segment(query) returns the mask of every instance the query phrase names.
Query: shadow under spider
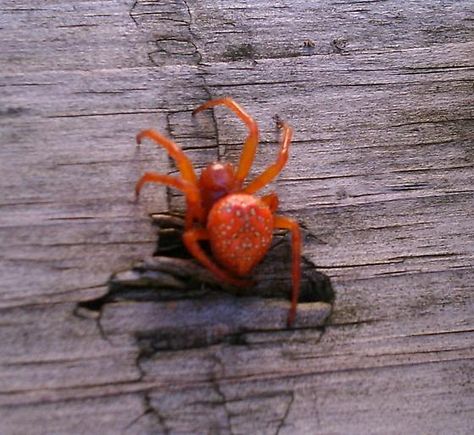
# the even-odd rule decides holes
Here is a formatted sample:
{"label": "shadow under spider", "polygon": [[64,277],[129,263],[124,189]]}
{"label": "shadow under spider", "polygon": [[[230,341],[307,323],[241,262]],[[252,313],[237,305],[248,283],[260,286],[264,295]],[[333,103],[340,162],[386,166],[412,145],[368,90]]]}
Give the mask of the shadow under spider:
{"label": "shadow under spider", "polygon": [[[181,216],[169,214],[152,215],[154,223],[158,226],[158,242],[154,255],[139,261],[130,269],[115,273],[110,277],[108,293],[100,298],[79,303],[78,308],[101,313],[104,306],[110,304],[113,312],[115,303],[123,301],[154,302],[152,312],[146,311],[148,317],[129,331],[135,336],[143,355],[148,355],[160,350],[183,349],[206,346],[226,341],[236,344],[244,342],[246,332],[285,330],[287,314],[291,291],[291,246],[288,234],[284,231],[275,231],[272,245],[263,261],[257,266],[252,274],[255,286],[244,289],[224,285],[215,278],[213,274],[190,256],[182,242],[184,222]],[[302,271],[301,290],[295,328],[289,329],[288,333],[296,332],[300,328],[321,328],[330,314],[335,295],[329,277],[316,270],[314,263],[302,256]],[[143,316],[143,311],[137,303],[136,316]]]}
{"label": "shadow under spider", "polygon": [[[290,300],[291,290],[291,246],[288,233],[283,230],[275,231],[272,244],[265,258],[255,269],[252,274],[252,280],[256,283],[251,287],[242,289],[221,282],[208,270],[199,264],[188,252],[182,241],[184,221],[180,215],[172,214],[154,214],[151,219],[158,228],[158,240],[156,249],[153,255],[138,262],[130,269],[114,273],[109,280],[109,292],[101,298],[80,303],[79,305],[91,310],[99,310],[105,303],[123,300],[146,301],[167,301],[189,299],[201,299],[206,296],[218,295],[223,292],[240,297],[255,297]],[[329,277],[316,269],[315,264],[302,255],[301,260],[302,276],[299,304],[318,302],[334,303],[335,296]],[[210,254],[209,246],[203,243],[203,248]],[[304,236],[305,229],[301,228]]]}
{"label": "shadow under spider", "polygon": [[[289,299],[291,291],[291,246],[288,231],[280,230],[275,231],[272,244],[265,258],[255,269],[252,274],[252,278],[255,282],[254,286],[242,289],[220,282],[206,269],[196,262],[188,252],[182,241],[184,221],[180,215],[172,214],[156,214],[151,216],[158,229],[158,241],[153,260],[149,260],[143,264],[143,272],[147,267],[164,272],[168,271],[188,283],[187,290],[191,291],[197,287],[203,286],[211,290],[219,289],[240,296],[258,296],[266,298],[280,298]],[[316,270],[316,265],[302,255],[301,260],[302,273],[301,288],[299,303],[320,301],[330,303],[334,302],[335,294],[328,276]],[[202,243],[203,247],[211,257],[209,243]],[[163,267],[159,267],[158,263],[163,263]],[[302,228],[303,234],[306,229]]]}

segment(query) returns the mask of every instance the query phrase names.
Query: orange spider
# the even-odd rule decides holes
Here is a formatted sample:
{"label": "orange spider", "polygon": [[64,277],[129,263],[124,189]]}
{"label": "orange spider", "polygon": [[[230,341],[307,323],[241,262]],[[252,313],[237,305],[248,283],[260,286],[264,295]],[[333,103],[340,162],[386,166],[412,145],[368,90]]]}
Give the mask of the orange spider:
{"label": "orange spider", "polygon": [[[300,290],[301,272],[300,268],[301,238],[299,226],[296,221],[283,216],[274,214],[278,205],[278,198],[275,192],[259,198],[252,196],[276,177],[287,162],[289,145],[292,137],[292,129],[284,122],[278,120],[277,124],[283,133],[280,150],[276,162],[244,187],[243,184],[253,163],[259,136],[257,123],[231,98],[221,98],[208,101],[193,111],[193,116],[199,112],[220,105],[228,107],[245,123],[249,130],[238,165],[236,169],[229,163],[213,162],[203,169],[198,179],[196,175],[192,163],[179,146],[154,130],[144,130],[137,135],[137,143],[141,144],[142,138],[149,138],[164,148],[175,161],[180,173],[179,177],[150,172],[145,173],[136,184],[135,190],[137,198],[145,182],[159,183],[174,187],[184,193],[187,206],[183,241],[189,252],[204,266],[220,279],[235,286],[247,286],[250,282],[243,279],[262,259],[270,247],[274,228],[289,229],[292,236],[292,288],[291,305],[287,322],[290,327],[296,317],[296,309]],[[203,240],[208,240],[216,263],[206,254],[198,243]]]}

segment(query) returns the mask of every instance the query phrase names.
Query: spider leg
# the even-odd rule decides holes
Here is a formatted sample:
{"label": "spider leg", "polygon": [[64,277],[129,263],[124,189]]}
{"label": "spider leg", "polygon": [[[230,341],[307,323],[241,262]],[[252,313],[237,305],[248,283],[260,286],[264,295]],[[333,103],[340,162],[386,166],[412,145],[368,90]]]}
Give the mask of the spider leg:
{"label": "spider leg", "polygon": [[158,183],[173,187],[181,191],[185,194],[187,203],[187,209],[185,221],[185,228],[191,228],[194,218],[199,220],[203,219],[203,212],[201,204],[200,193],[196,185],[186,180],[180,178],[153,172],[147,172],[136,182],[135,191],[136,197],[137,199],[143,186],[147,183]]}
{"label": "spider leg", "polygon": [[276,193],[272,192],[272,193],[266,195],[260,198],[260,200],[266,204],[270,209],[272,213],[274,213],[278,207],[279,203],[279,201],[278,197]]}
{"label": "spider leg", "polygon": [[163,136],[155,130],[149,129],[140,132],[136,137],[137,144],[141,144],[143,138],[148,138],[152,140],[157,144],[162,146],[175,161],[178,168],[183,179],[196,185],[197,187],[197,178],[192,164],[190,160],[179,146],[169,139]]}
{"label": "spider leg", "polygon": [[213,273],[219,279],[237,287],[245,287],[251,285],[251,281],[234,278],[214,263],[202,249],[199,244],[199,240],[205,240],[209,239],[208,230],[201,228],[194,228],[186,231],[183,235],[183,241],[188,250],[199,262]]}
{"label": "spider leg", "polygon": [[227,107],[231,110],[245,123],[249,130],[249,133],[243,147],[238,167],[236,173],[235,178],[239,187],[243,182],[249,172],[253,162],[259,138],[259,133],[258,126],[255,120],[246,113],[243,108],[238,105],[233,99],[227,97],[225,98],[213,99],[201,105],[193,111],[193,116],[202,111],[213,107],[217,105],[223,105]]}
{"label": "spider leg", "polygon": [[268,167],[268,168],[243,189],[243,193],[252,194],[263,188],[263,187],[271,182],[280,172],[286,163],[288,158],[288,152],[293,132],[292,128],[285,122],[279,121],[277,125],[281,129],[283,130],[283,135],[279,152],[276,162]]}
{"label": "spider leg", "polygon": [[287,323],[288,327],[291,327],[295,319],[298,300],[300,291],[301,273],[301,235],[299,226],[297,222],[289,218],[275,214],[274,219],[274,227],[286,229],[290,230],[292,239],[291,241],[292,247],[292,283],[291,306],[290,310],[288,314]]}

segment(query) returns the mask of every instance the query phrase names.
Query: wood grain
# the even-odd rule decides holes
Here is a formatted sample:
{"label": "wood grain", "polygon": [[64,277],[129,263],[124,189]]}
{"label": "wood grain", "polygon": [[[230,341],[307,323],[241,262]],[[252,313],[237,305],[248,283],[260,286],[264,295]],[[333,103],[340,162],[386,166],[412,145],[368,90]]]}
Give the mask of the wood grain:
{"label": "wood grain", "polygon": [[[0,434],[102,433],[223,434],[472,433],[474,429],[474,366],[473,83],[472,3],[467,1],[325,1],[288,2],[207,0],[50,2],[0,1],[0,159],[2,196],[0,200]],[[246,128],[223,108],[191,118],[191,110],[207,98],[231,94],[260,122],[261,140],[252,176],[272,162],[279,146],[273,115],[287,119],[296,130],[289,161],[279,179],[268,189],[278,191],[281,211],[305,225],[305,255],[331,278],[337,297],[329,323],[323,329],[303,306],[303,325],[287,331],[281,321],[287,301],[256,298],[240,312],[247,302],[230,298],[175,302],[100,299],[109,291],[108,278],[153,254],[157,230],[148,214],[182,208],[182,198],[157,186],[146,188],[139,204],[133,201],[133,184],[143,171],[176,172],[165,153],[148,143],[136,149],[133,138],[140,129],[152,127],[171,136],[186,149],[198,168],[217,158],[237,160]],[[189,348],[186,330],[205,334],[223,324],[220,308],[232,307],[241,322],[246,313],[259,313],[249,328]],[[176,341],[161,342],[164,331]]]}

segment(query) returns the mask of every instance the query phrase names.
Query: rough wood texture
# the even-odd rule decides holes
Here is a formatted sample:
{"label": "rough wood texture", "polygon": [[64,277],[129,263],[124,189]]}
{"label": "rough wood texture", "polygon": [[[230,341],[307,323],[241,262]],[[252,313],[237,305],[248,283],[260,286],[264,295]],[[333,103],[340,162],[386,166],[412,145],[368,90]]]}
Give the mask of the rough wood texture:
{"label": "rough wood texture", "polygon": [[[279,1],[177,0],[173,1],[95,0],[85,2],[0,0],[0,150],[1,184],[0,223],[1,258],[0,315],[0,434],[100,433],[237,434],[453,433],[470,435],[474,430],[474,347],[473,112],[473,9],[471,1]],[[148,214],[180,206],[181,199],[159,188],[148,188],[140,204],[133,203],[132,184],[144,170],[173,171],[165,154],[151,146],[133,147],[136,131],[147,126],[166,131],[185,147],[198,167],[217,157],[233,159],[239,154],[245,128],[223,109],[191,119],[190,110],[210,96],[233,95],[261,124],[262,140],[254,174],[271,162],[277,147],[273,115],[287,119],[297,130],[288,165],[275,185],[281,199],[281,211],[306,224],[305,254],[331,278],[338,296],[328,327],[287,330],[262,318],[263,330],[241,332],[231,340],[180,350],[157,344],[161,309],[171,316],[174,308],[150,302],[114,301],[98,307],[88,302],[106,294],[109,275],[151,255],[157,238]]]}

